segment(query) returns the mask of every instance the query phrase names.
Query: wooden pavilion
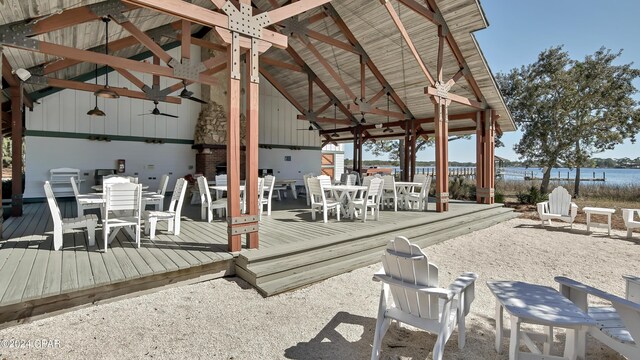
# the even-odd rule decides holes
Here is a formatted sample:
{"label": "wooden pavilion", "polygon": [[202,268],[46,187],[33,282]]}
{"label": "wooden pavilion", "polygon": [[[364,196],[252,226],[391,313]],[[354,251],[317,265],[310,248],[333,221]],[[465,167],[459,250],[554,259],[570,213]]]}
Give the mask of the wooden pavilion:
{"label": "wooden pavilion", "polygon": [[[436,138],[436,206],[438,212],[448,211],[448,139],[450,135],[475,134],[477,143],[477,202],[493,204],[494,170],[494,136],[504,131],[513,131],[515,127],[473,33],[488,26],[478,0],[383,0],[379,3],[365,0],[253,0],[126,0],[88,1],[60,0],[56,8],[47,0],[5,0],[0,6],[0,51],[2,55],[2,132],[13,140],[13,179],[20,179],[22,168],[22,142],[26,109],[39,106],[35,99],[52,88],[66,88],[93,93],[106,90],[104,86],[88,82],[95,65],[111,67],[140,89],[109,88],[120,97],[177,104],[181,102],[178,92],[195,83],[226,89],[227,112],[226,161],[229,180],[228,207],[228,250],[239,251],[245,235],[248,248],[258,248],[257,184],[258,178],[259,82],[266,79],[298,110],[301,123],[317,129],[323,143],[353,142],[356,168],[362,168],[362,143],[379,139],[403,139],[407,148],[405,162],[412,170],[405,175],[415,173],[415,145],[418,138]],[[241,153],[240,132],[247,132],[244,146],[248,209],[247,214],[241,214],[239,196]],[[13,181],[12,215],[20,216],[22,212],[22,191],[20,181]],[[200,59],[190,56],[193,45],[222,56]],[[109,21],[118,32],[105,43],[104,21]],[[169,54],[168,49],[177,46],[181,49],[177,55]],[[246,116],[246,129],[241,129],[241,113]],[[143,61],[143,53],[150,54],[152,61]],[[161,80],[172,85],[160,87]]]}

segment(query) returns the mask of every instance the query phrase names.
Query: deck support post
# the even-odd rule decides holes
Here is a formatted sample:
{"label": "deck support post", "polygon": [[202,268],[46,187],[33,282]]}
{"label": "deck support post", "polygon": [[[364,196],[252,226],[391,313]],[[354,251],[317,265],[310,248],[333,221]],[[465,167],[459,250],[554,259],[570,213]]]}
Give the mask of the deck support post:
{"label": "deck support post", "polygon": [[411,165],[411,170],[409,174],[410,178],[410,181],[414,181],[414,177],[416,173],[417,150],[416,146],[417,136],[417,130],[414,119],[410,120],[411,126],[411,155],[410,159]]}
{"label": "deck support post", "polygon": [[448,156],[448,107],[451,101],[443,97],[434,96],[432,99],[435,107],[435,116],[434,123],[435,127],[436,173],[436,187],[435,191],[436,203],[436,212],[444,212],[448,211],[449,197],[448,189],[449,181]]}
{"label": "deck support post", "polygon": [[12,187],[11,216],[22,216],[23,212],[22,170],[23,166],[22,159],[23,137],[23,110],[21,98],[21,85],[10,87],[11,103],[11,114],[12,130],[11,134],[12,144]]}
{"label": "deck support post", "polygon": [[228,251],[236,252],[241,250],[241,235],[236,235],[232,234],[234,219],[241,216],[240,202],[240,92],[241,83],[240,76],[240,51],[239,34],[235,32],[232,36],[232,42],[228,46],[227,52],[228,60],[228,98],[229,104],[228,108],[227,131],[226,137],[227,147],[227,183],[228,181],[227,202],[228,240]]}
{"label": "deck support post", "polygon": [[363,130],[361,126],[358,126],[358,164],[357,169],[359,176],[359,178],[362,172],[363,152]]}
{"label": "deck support post", "polygon": [[477,172],[476,176],[477,202],[483,204],[494,204],[495,169],[494,160],[495,136],[495,111],[490,109],[479,112],[476,132],[477,142]]}
{"label": "deck support post", "polygon": [[[245,198],[247,210],[247,215],[255,218],[259,218],[259,213],[262,209],[262,204],[258,204],[259,198],[259,193],[264,190],[258,188],[258,153],[259,133],[259,85],[258,40],[252,38],[252,47],[250,55],[247,58],[246,70],[245,74],[247,78],[246,119],[246,125],[247,129],[246,136],[246,179]],[[259,233],[256,231],[247,233],[246,243],[246,247],[252,249],[257,249],[259,246]]]}
{"label": "deck support post", "polygon": [[410,173],[411,169],[410,158],[411,160],[410,153],[410,136],[409,121],[407,120],[404,127],[405,133],[403,158],[404,156],[404,166],[402,178],[402,181],[410,181]]}

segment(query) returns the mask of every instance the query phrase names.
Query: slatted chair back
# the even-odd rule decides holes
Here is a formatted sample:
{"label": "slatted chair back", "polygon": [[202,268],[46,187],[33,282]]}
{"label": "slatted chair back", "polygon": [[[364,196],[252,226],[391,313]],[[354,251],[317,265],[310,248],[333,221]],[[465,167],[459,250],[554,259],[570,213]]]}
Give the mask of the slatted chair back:
{"label": "slatted chair back", "polygon": [[128,182],[126,183],[119,183],[113,184],[105,188],[104,194],[106,215],[111,211],[126,211],[128,210],[133,211],[133,216],[139,217],[141,208],[141,186],[142,185]]}
{"label": "slatted chair back", "polygon": [[[212,198],[209,189],[208,183],[206,177],[202,176],[201,176],[197,178],[197,181],[200,194],[201,202],[203,204],[211,204],[212,200]],[[217,185],[217,181],[216,179],[216,183]],[[225,179],[226,181],[226,176]]]}
{"label": "slatted chair back", "polygon": [[439,296],[435,294],[427,294],[417,290],[415,286],[438,287],[438,267],[429,262],[427,257],[418,246],[410,243],[406,237],[397,237],[389,243],[382,258],[383,267],[386,275],[401,282],[397,284],[389,284],[395,304],[403,312],[422,318],[435,320],[439,319]]}
{"label": "slatted chair back", "polygon": [[317,179],[318,179],[323,188],[325,188],[331,186],[332,182],[331,178],[329,176],[325,175],[321,175],[316,178]]}
{"label": "slatted chair back", "polygon": [[355,181],[354,185],[360,185],[361,183],[360,174],[358,172],[352,171],[351,170],[350,175],[354,175],[356,180]]}
{"label": "slatted chair back", "polygon": [[62,227],[62,216],[49,181],[45,181],[44,188],[47,200],[48,205],[53,219],[54,227]]}
{"label": "slatted chair back", "polygon": [[305,188],[305,193],[307,205],[308,207],[310,204],[310,194],[309,190],[308,183],[307,184],[308,179],[314,177],[314,175],[313,173],[303,174],[303,180]]}
{"label": "slatted chair back", "polygon": [[227,184],[227,175],[225,174],[221,175],[216,175],[215,178],[215,185],[218,186],[226,186]]}
{"label": "slatted chair back", "polygon": [[382,178],[384,182],[383,185],[383,189],[386,191],[396,193],[395,179],[394,176],[390,175],[383,175]]}
{"label": "slatted chair back", "polygon": [[161,177],[158,189],[157,189],[156,193],[163,196],[165,195],[169,180],[169,175],[167,174],[163,174]]}
{"label": "slatted chair back", "polygon": [[383,180],[380,178],[371,177],[369,181],[367,193],[367,201],[379,205],[381,198],[383,187]]}
{"label": "slatted chair back", "polygon": [[549,213],[561,215],[566,216],[570,216],[570,209],[572,200],[571,196],[567,190],[561,186],[559,186],[553,190],[549,196]]}
{"label": "slatted chair back", "polygon": [[428,175],[421,175],[424,177],[422,177],[420,182],[422,183],[420,194],[420,199],[425,199],[428,195],[431,184],[432,177]]}
{"label": "slatted chair back", "polygon": [[180,217],[181,210],[186,192],[187,185],[187,181],[182,178],[177,179],[169,205],[168,212],[175,212],[176,217]]}
{"label": "slatted chair back", "polygon": [[[268,195],[270,200],[275,182],[275,177],[269,175],[262,178],[258,178],[258,195],[259,213],[261,213],[263,200],[264,200],[265,187],[269,186]],[[266,185],[268,181],[270,181],[270,185]]]}
{"label": "slatted chair back", "polygon": [[[263,186],[259,187],[259,190],[260,188],[262,194],[266,191],[268,195],[267,199],[271,199],[272,197],[274,187],[276,179],[273,175],[268,175],[263,178],[261,178],[263,181]],[[264,189],[267,188],[267,190]]]}
{"label": "slatted chair back", "polygon": [[349,174],[346,179],[346,184],[347,186],[351,186],[356,185],[357,179],[357,175],[355,174]]}
{"label": "slatted chair back", "polygon": [[104,176],[103,179],[103,189],[109,186],[114,184],[131,183],[131,181],[129,177],[125,177],[114,175],[110,175],[108,176]]}
{"label": "slatted chair back", "polygon": [[311,205],[320,204],[325,204],[326,200],[321,180],[317,177],[312,177],[307,180],[308,182],[310,197]]}
{"label": "slatted chair back", "polygon": [[139,180],[137,176],[127,176],[126,178],[130,179],[129,180],[129,182],[137,184]]}
{"label": "slatted chair back", "polygon": [[342,173],[340,177],[339,183],[342,184],[346,184],[347,182],[347,178],[349,174],[345,173]]}

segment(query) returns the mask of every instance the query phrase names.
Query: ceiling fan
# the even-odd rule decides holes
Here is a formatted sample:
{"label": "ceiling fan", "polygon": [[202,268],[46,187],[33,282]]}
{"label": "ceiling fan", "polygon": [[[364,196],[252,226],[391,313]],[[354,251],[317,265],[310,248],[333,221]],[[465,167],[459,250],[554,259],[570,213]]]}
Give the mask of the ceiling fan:
{"label": "ceiling fan", "polygon": [[193,97],[193,92],[188,90],[187,91],[186,83],[183,81],[184,88],[183,89],[179,95],[180,98],[188,99],[202,104],[207,104],[207,102],[198,98]]}
{"label": "ceiling fan", "polygon": [[160,111],[158,108],[158,101],[154,101],[154,108],[150,113],[140,114],[139,115],[139,116],[152,115],[159,116],[157,115],[164,116],[165,116],[173,118],[179,118],[178,116],[164,113],[160,112]]}

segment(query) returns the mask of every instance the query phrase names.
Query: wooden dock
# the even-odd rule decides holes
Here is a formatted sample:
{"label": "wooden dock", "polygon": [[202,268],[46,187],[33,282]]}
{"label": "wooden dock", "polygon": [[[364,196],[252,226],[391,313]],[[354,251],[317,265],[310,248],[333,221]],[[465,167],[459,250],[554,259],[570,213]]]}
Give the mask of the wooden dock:
{"label": "wooden dock", "polygon": [[[510,210],[469,203],[452,203],[449,213],[435,213],[431,202],[431,212],[398,211],[382,211],[380,221],[338,221],[331,219],[326,225],[320,221],[311,222],[311,215],[303,199],[274,202],[274,210],[271,217],[264,216],[260,226],[260,249],[231,253],[227,252],[226,221],[216,220],[210,224],[199,219],[199,205],[185,205],[181,236],[168,235],[162,225],[155,241],[143,236],[141,249],[135,248],[130,238],[123,231],[118,235],[106,253],[95,247],[88,247],[85,232],[65,232],[62,251],[52,251],[52,223],[48,208],[45,203],[25,204],[23,217],[9,218],[5,223],[0,253],[0,326],[7,326],[31,318],[36,318],[75,307],[153,289],[183,281],[199,281],[225,276],[240,275],[254,285],[260,284],[254,280],[265,274],[272,281],[270,290],[258,289],[265,295],[286,291],[378,261],[376,251],[392,236],[404,234],[413,238],[425,239],[424,246],[514,217]],[[59,202],[64,217],[75,217],[75,202]],[[313,271],[292,281],[290,275],[304,273],[308,270]],[[299,254],[309,251],[308,264]],[[282,267],[283,262],[295,264],[295,268]],[[484,219],[477,213],[488,210]],[[100,245],[101,233],[98,229],[96,236]]]}

